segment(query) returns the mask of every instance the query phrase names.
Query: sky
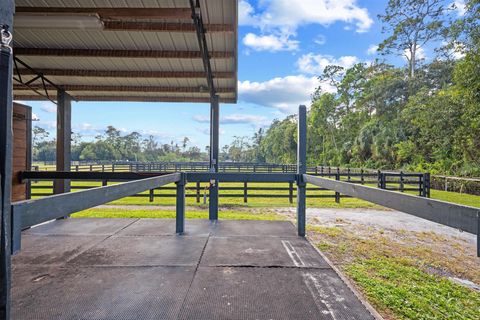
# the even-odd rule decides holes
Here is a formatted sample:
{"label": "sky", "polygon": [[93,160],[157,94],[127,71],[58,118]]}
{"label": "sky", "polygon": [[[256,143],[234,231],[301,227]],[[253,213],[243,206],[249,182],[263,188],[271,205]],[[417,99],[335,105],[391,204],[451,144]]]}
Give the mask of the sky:
{"label": "sky", "polygon": [[[300,1],[282,0],[239,0],[238,89],[239,98],[237,104],[222,104],[220,108],[220,146],[228,144],[237,136],[251,136],[260,128],[268,126],[273,119],[282,119],[295,112],[299,104],[309,104],[311,94],[320,84],[326,90],[331,90],[328,86],[319,82],[318,77],[326,65],[336,64],[347,68],[359,62],[369,62],[379,56],[375,48],[383,40],[382,26],[377,16],[385,10],[387,0],[304,0]],[[72,131],[82,134],[83,140],[89,141],[104,131],[109,124],[124,132],[136,131],[146,136],[153,135],[161,143],[180,142],[186,135],[190,140],[190,145],[197,145],[203,150],[209,142],[209,104],[193,104],[175,103],[173,107],[167,103],[102,102],[80,102],[72,104]],[[48,102],[28,102],[39,121],[33,123],[50,131],[54,137],[56,115],[56,106]],[[390,57],[389,62],[395,64],[405,63],[401,57]],[[427,58],[433,54],[426,49],[421,54]]]}

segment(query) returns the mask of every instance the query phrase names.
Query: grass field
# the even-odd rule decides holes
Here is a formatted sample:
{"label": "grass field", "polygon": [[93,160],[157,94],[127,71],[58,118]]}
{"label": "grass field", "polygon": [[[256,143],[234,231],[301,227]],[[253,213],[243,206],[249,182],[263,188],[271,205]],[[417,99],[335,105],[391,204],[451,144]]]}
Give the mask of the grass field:
{"label": "grass field", "polygon": [[345,221],[338,221],[336,226],[311,225],[308,229],[310,237],[320,250],[326,254],[333,263],[341,268],[365,296],[386,319],[453,319],[480,319],[480,292],[466,287],[451,280],[453,276],[480,284],[480,262],[476,255],[475,246],[466,244],[463,240],[439,235],[433,232],[423,232],[384,230]]}
{"label": "grass field", "polygon": [[[307,191],[307,206],[321,208],[380,208],[379,206],[362,200],[351,198],[342,198],[339,204],[335,203],[334,198],[308,198],[308,195],[333,195],[333,191]],[[247,205],[243,201],[243,197],[236,197],[220,196],[220,205],[236,206],[259,207],[292,207],[296,205],[295,198],[291,205],[288,198],[267,198],[249,197]],[[155,190],[155,198],[153,202],[149,202],[148,197],[128,197],[112,202],[112,204],[133,205],[163,205],[170,206],[175,204],[175,197],[165,197],[169,194],[174,196],[175,190]],[[431,190],[431,198],[474,207],[480,207],[480,196],[435,190]],[[248,190],[249,195],[269,194],[278,195],[288,195],[288,190],[270,190],[266,191],[256,190]],[[202,189],[200,203],[197,203],[195,197],[187,197],[186,204],[193,206],[208,206],[203,204],[203,199],[205,184],[201,184]],[[248,187],[280,187],[287,188],[289,184],[255,183],[250,183]],[[80,182],[74,181],[71,186],[101,186],[101,182]],[[235,194],[239,195],[243,194],[241,190],[220,190],[221,195]],[[224,183],[219,187],[243,187],[242,183]],[[52,182],[40,182],[32,184],[33,186],[52,187]],[[35,192],[52,192],[51,188],[46,189],[35,189]],[[187,195],[195,195],[197,191],[191,190],[187,190]],[[194,184],[189,184],[188,187],[194,187]],[[174,188],[174,184],[166,186]],[[148,195],[148,192],[144,192],[143,195]]]}
{"label": "grass field", "polygon": [[[96,208],[93,208],[71,215],[75,218],[153,218],[174,219],[176,215],[174,210],[124,210],[105,208],[100,209]],[[219,215],[219,219],[234,220],[285,220],[286,218],[268,210],[260,209],[252,212],[244,210],[220,210]],[[186,219],[209,219],[208,214],[208,210],[187,210],[185,214]]]}

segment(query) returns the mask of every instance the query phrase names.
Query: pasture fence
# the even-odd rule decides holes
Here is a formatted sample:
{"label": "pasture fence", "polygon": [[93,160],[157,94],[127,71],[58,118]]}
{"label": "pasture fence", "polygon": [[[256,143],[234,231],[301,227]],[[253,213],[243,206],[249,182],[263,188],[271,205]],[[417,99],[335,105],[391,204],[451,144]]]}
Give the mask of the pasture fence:
{"label": "pasture fence", "polygon": [[[373,186],[386,190],[413,193],[423,197],[430,197],[430,173],[417,173],[345,168],[325,166],[312,166],[307,168],[307,173],[314,176],[324,177],[354,184]],[[123,173],[166,174],[176,172],[209,172],[209,163],[201,162],[92,162],[72,163],[71,172],[84,172]],[[293,203],[296,196],[296,185],[292,182],[272,185],[263,183],[224,183],[220,182],[219,188],[220,192],[219,196],[227,198],[243,198],[243,203],[248,203],[250,198],[288,198],[289,203]],[[219,172],[230,173],[296,173],[296,165],[290,164],[244,163],[224,162],[219,164]],[[145,193],[136,194],[131,196],[148,198],[150,202],[154,202],[156,198],[171,198],[176,197],[176,187],[167,185],[152,189]],[[207,202],[208,194],[208,184],[197,182],[187,183],[185,197],[194,197],[197,203]],[[338,204],[341,198],[347,198],[348,196],[327,189],[309,185],[307,189],[307,198],[333,198]],[[32,179],[30,193],[32,197],[48,196],[53,194],[53,185],[38,184]],[[54,163],[43,163],[43,165],[38,164],[33,166],[33,171],[55,171]],[[83,182],[79,184],[72,183],[71,190],[82,190],[98,187],[98,183],[89,185]],[[107,186],[112,180],[106,174],[104,179],[99,179],[102,186]]]}

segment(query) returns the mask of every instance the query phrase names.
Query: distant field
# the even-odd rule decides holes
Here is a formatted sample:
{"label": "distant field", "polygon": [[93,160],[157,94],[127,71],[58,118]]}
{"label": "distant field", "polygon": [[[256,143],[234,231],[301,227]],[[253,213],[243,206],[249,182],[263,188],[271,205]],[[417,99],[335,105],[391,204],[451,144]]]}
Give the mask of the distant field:
{"label": "distant field", "polygon": [[[307,194],[307,205],[311,207],[322,208],[380,208],[379,206],[365,201],[353,198],[342,198],[339,204],[335,203],[334,198],[308,198],[308,195],[333,195],[333,191],[309,191]],[[267,198],[249,197],[246,205],[242,197],[227,197],[220,197],[220,205],[224,205],[254,207],[288,207],[296,205],[296,198],[291,205],[288,198]],[[110,204],[135,205],[160,205],[171,206],[175,204],[175,197],[165,197],[165,195],[174,194],[176,190],[155,190],[155,197],[153,202],[149,202],[148,197],[128,197],[113,202]],[[431,190],[431,198],[474,207],[480,207],[480,196],[441,191],[435,190]],[[200,203],[197,203],[195,197],[187,197],[186,204],[192,206],[202,206],[208,206],[208,198],[205,205],[203,197],[206,184],[201,184],[202,191],[201,192]],[[275,195],[288,195],[288,190],[249,190],[248,195],[270,194]],[[249,187],[282,187],[287,188],[289,184],[255,183],[249,183]],[[78,182],[74,181],[71,186],[101,186],[101,182]],[[224,183],[219,187],[243,187],[243,183]],[[242,194],[241,190],[220,190],[221,194]],[[52,187],[52,182],[36,182],[32,186]],[[34,189],[34,192],[43,192],[47,193],[53,190],[49,188],[47,189]],[[187,195],[196,195],[196,190],[187,190]],[[189,184],[188,187],[194,187],[194,184]],[[166,187],[174,187],[173,183]],[[294,196],[296,192],[294,187]],[[142,193],[148,195],[148,192]]]}

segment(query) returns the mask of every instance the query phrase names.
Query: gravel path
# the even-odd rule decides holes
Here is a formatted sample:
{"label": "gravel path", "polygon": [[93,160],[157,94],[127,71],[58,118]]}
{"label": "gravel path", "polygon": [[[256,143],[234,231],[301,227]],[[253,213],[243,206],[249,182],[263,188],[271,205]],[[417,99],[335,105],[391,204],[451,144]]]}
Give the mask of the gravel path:
{"label": "gravel path", "polygon": [[[441,235],[458,238],[466,241],[472,244],[476,244],[476,235],[468,233],[446,226],[410,215],[402,212],[390,210],[364,209],[342,209],[320,208],[309,208],[307,211],[307,219],[315,218],[319,221],[315,224],[323,224],[332,226],[337,225],[341,225],[346,223],[353,224],[359,224],[378,229],[387,229],[397,231],[430,232],[434,232]],[[295,208],[280,208],[274,211],[280,214],[295,214]]]}

